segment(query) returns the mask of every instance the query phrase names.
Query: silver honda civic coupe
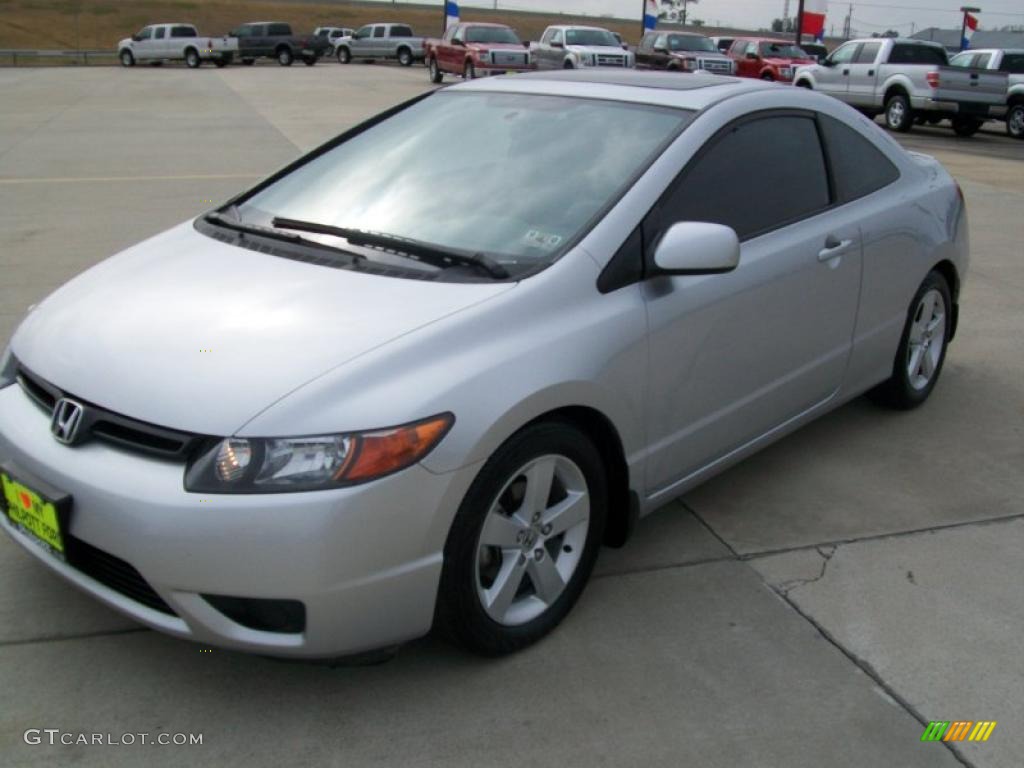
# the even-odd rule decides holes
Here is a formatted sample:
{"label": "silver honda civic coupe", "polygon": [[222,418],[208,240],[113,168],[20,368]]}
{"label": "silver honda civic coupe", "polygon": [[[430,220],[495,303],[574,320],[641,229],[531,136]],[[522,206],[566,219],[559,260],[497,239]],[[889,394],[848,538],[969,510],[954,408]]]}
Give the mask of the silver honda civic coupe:
{"label": "silver honda civic coupe", "polygon": [[28,314],[5,351],[0,386],[0,526],[27,551],[82,590],[150,627],[210,645],[289,657],[333,657],[397,645],[436,628],[470,650],[491,655],[520,649],[551,630],[579,599],[601,545],[622,545],[638,518],[804,423],[865,392],[894,408],[912,408],[930,396],[956,328],[958,297],[968,264],[967,220],[960,188],[934,159],[904,151],[870,121],[839,102],[814,92],[724,77],[627,72],[557,72],[468,82],[419,97],[349,131],[215,210],[128,249],[66,283]]}

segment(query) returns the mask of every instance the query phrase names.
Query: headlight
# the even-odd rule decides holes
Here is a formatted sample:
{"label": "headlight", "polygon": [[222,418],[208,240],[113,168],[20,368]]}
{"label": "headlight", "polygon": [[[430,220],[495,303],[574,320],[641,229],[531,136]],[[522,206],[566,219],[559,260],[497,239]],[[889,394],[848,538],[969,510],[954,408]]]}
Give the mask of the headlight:
{"label": "headlight", "polygon": [[16,379],[15,361],[9,344],[0,356],[0,389],[13,384]]}
{"label": "headlight", "polygon": [[439,443],[454,422],[453,414],[445,413],[425,420],[393,428],[349,434],[291,438],[227,438],[210,442],[186,468],[185,489],[190,492],[209,493],[271,493],[322,490],[367,482],[401,470],[421,460]]}
{"label": "headlight", "polygon": [[576,56],[581,65],[588,66],[594,64],[594,55],[586,53],[577,53]]}
{"label": "headlight", "polygon": [[693,71],[697,69],[697,60],[688,58],[683,60],[684,69],[688,71]]}

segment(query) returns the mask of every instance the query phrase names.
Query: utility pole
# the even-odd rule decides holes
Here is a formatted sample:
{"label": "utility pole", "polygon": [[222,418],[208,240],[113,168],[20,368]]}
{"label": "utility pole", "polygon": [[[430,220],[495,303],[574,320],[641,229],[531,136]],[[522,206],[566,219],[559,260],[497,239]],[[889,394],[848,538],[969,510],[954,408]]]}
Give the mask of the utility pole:
{"label": "utility pole", "polygon": [[795,42],[798,48],[802,41],[802,27],[804,12],[804,0],[798,0],[798,7],[795,28]]}

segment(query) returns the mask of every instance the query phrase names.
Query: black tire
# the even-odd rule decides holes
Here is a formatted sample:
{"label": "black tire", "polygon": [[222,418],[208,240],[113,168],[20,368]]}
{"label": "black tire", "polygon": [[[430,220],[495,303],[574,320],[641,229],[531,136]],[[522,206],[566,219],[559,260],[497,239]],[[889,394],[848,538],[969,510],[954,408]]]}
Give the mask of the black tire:
{"label": "black tire", "polygon": [[213,60],[214,65],[218,68],[224,68],[228,64],[230,60],[226,58],[218,58]]}
{"label": "black tire", "polygon": [[956,135],[962,137],[970,137],[977,133],[983,125],[983,121],[973,118],[961,116],[956,116],[951,121],[953,130]]}
{"label": "black tire", "polygon": [[774,82],[775,79],[771,72],[764,72],[760,77],[763,81]]}
{"label": "black tire", "polygon": [[[570,424],[553,421],[527,426],[504,443],[485,464],[469,489],[456,514],[446,543],[435,618],[435,627],[463,648],[479,654],[493,656],[517,651],[535,642],[553,629],[569,612],[581,594],[591,573],[603,538],[607,507],[606,471],[598,451],[588,437]],[[550,455],[566,457],[581,471],[586,483],[590,504],[590,519],[580,559],[559,596],[537,616],[524,623],[511,625],[498,623],[488,615],[477,593],[478,568],[478,541],[485,521],[497,497],[524,465],[537,458]]]}
{"label": "black tire", "polygon": [[1019,140],[1024,139],[1024,103],[1017,103],[1010,106],[1006,118],[1006,125],[1008,135]]}
{"label": "black tire", "polygon": [[464,80],[472,80],[476,78],[475,64],[471,61],[466,61],[464,68]]}
{"label": "black tire", "polygon": [[884,112],[886,127],[895,132],[907,132],[912,128],[914,118],[908,98],[902,93],[897,92],[892,94],[886,102]]}
{"label": "black tire", "polygon": [[193,48],[188,48],[185,52],[185,62],[188,68],[196,69],[200,67],[202,63],[200,56],[197,50]]}
{"label": "black tire", "polygon": [[291,50],[286,47],[281,47],[276,52],[275,56],[279,65],[285,67],[291,66],[294,60],[294,56]]}
{"label": "black tire", "polygon": [[565,69],[570,70],[575,69],[575,65],[570,61],[566,60],[563,65],[563,69]]}
{"label": "black tire", "polygon": [[247,66],[251,66],[255,64],[255,59],[251,58],[243,58],[242,61],[243,65]]}
{"label": "black tire", "polygon": [[[927,400],[939,379],[945,358],[952,326],[953,306],[950,288],[945,278],[936,270],[928,274],[916,293],[908,308],[907,317],[890,378],[869,392],[869,397],[877,403],[900,410],[916,408]],[[923,298],[932,290],[938,292],[944,304],[944,323],[940,354],[934,366],[934,370],[925,386],[916,386],[912,383],[908,369],[912,342],[911,338]]]}
{"label": "black tire", "polygon": [[408,67],[412,65],[414,60],[411,50],[406,47],[402,47],[397,50],[398,63],[404,67]]}
{"label": "black tire", "polygon": [[120,62],[123,67],[131,67],[135,65],[135,60],[133,54],[130,50],[122,50],[119,55]]}
{"label": "black tire", "polygon": [[303,57],[303,63],[309,67],[314,66],[317,62],[317,58],[314,56]]}
{"label": "black tire", "polygon": [[349,64],[352,58],[350,50],[346,46],[342,46],[337,49],[336,58],[340,64]]}
{"label": "black tire", "polygon": [[439,68],[435,57],[431,57],[429,64],[429,78],[432,83],[439,84],[443,81],[443,74]]}
{"label": "black tire", "polygon": [[801,80],[796,83],[796,87],[804,88],[808,90],[814,90],[810,82],[806,80]]}

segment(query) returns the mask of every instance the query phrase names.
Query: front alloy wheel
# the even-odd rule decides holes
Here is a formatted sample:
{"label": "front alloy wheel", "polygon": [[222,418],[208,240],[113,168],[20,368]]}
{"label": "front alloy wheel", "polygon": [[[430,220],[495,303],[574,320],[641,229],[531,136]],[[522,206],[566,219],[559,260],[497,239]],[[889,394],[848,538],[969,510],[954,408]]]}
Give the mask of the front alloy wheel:
{"label": "front alloy wheel", "polygon": [[1024,139],[1024,103],[1019,103],[1011,106],[1006,119],[1007,131],[1009,135],[1017,139]]}
{"label": "front alloy wheel", "polygon": [[481,654],[494,655],[516,651],[541,638],[561,621],[579,597],[592,570],[603,535],[607,501],[604,465],[597,450],[585,435],[570,424],[551,422],[530,425],[505,442],[483,467],[460,506],[447,540],[437,607],[437,626],[462,646]]}
{"label": "front alloy wheel", "polygon": [[904,132],[909,131],[913,123],[913,117],[909,102],[906,96],[897,92],[891,96],[885,106],[885,121],[888,128],[893,131],[898,132]]}

